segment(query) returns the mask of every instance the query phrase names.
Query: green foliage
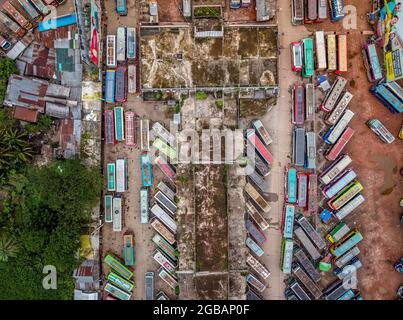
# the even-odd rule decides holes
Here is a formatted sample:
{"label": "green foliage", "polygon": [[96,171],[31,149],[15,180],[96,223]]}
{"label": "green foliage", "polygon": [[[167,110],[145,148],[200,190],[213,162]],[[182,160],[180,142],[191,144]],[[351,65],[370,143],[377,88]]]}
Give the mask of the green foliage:
{"label": "green foliage", "polygon": [[158,92],[154,93],[154,98],[157,100],[161,100],[162,99],[162,95],[161,92]]}
{"label": "green foliage", "polygon": [[[12,234],[18,241],[18,254],[8,254],[8,263],[0,262],[0,274],[11,275],[0,280],[0,299],[71,299],[74,286],[72,272],[79,262],[75,256],[78,250],[82,223],[89,221],[91,210],[96,204],[102,189],[102,178],[98,169],[87,169],[78,159],[56,161],[48,166],[39,168],[33,167],[28,168],[24,174],[13,174],[10,178],[10,186],[14,190],[8,194],[13,200],[9,202],[13,213],[10,219],[3,223],[8,235]],[[56,290],[46,290],[42,288],[43,270],[44,265],[52,265],[56,266],[58,283]],[[2,249],[0,244],[0,252],[10,252]]]}
{"label": "green foliage", "polygon": [[248,274],[248,272],[244,271],[243,270],[240,274],[241,276],[245,276],[245,278]]}
{"label": "green foliage", "polygon": [[2,105],[5,96],[7,85],[8,79],[11,74],[19,74],[18,69],[14,61],[11,59],[4,57],[0,59],[0,105]]}
{"label": "green foliage", "polygon": [[224,101],[221,99],[217,99],[215,102],[216,107],[220,109],[222,109],[224,105]]}
{"label": "green foliage", "polygon": [[16,239],[9,234],[2,232],[0,235],[0,262],[8,262],[9,259],[12,258],[16,257],[19,249],[18,243],[17,243]]}
{"label": "green foliage", "polygon": [[175,293],[178,297],[180,293],[180,288],[181,287],[177,286],[175,288]]}
{"label": "green foliage", "polygon": [[203,100],[207,99],[208,96],[206,92],[202,91],[197,91],[196,94],[196,100]]}
{"label": "green foliage", "polygon": [[221,13],[220,7],[198,7],[194,9],[194,16],[197,17],[219,17]]}
{"label": "green foliage", "polygon": [[50,116],[46,114],[40,114],[38,121],[36,124],[31,123],[25,126],[25,130],[29,133],[33,134],[39,132],[43,133],[47,132],[50,128],[52,124],[52,120]]}

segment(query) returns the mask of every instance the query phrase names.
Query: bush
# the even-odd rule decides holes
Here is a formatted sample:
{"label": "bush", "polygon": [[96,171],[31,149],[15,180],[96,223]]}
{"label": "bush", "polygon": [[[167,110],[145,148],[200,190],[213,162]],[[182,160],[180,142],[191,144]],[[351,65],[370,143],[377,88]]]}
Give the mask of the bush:
{"label": "bush", "polygon": [[19,72],[15,62],[11,59],[3,57],[4,58],[0,58],[0,106],[3,103],[6,91],[8,80],[10,75],[13,74],[18,74]]}
{"label": "bush", "polygon": [[198,7],[194,9],[194,16],[197,17],[219,17],[221,12],[220,8],[218,7]]}
{"label": "bush", "polygon": [[46,114],[41,114],[39,117],[38,122],[35,124],[29,124],[25,126],[25,128],[27,131],[27,132],[32,134],[35,133],[39,132],[43,133],[47,132],[50,128],[53,122],[50,116]]}
{"label": "bush", "polygon": [[219,99],[215,101],[215,104],[217,108],[222,109],[224,105],[224,101],[221,99]]}
{"label": "bush", "polygon": [[197,91],[196,94],[196,100],[203,100],[207,99],[208,96],[206,92],[202,91]]}

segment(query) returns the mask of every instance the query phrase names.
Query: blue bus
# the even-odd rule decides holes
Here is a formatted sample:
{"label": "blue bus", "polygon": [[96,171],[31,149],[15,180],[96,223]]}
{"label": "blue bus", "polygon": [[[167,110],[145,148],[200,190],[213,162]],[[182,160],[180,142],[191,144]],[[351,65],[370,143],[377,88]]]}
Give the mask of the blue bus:
{"label": "blue bus", "polygon": [[148,187],[152,186],[152,174],[151,163],[150,158],[148,154],[144,154],[140,156],[141,169],[142,183],[142,187]]}
{"label": "blue bus", "polygon": [[115,101],[115,70],[107,70],[106,72],[105,91],[105,102],[110,103],[114,103]]}
{"label": "blue bus", "polygon": [[116,0],[116,10],[119,15],[123,16],[127,15],[127,11],[126,0]]}
{"label": "blue bus", "polygon": [[372,94],[376,96],[392,113],[403,113],[403,89],[395,82],[387,82],[372,86],[370,90]]}
{"label": "blue bus", "polygon": [[295,209],[294,205],[287,204],[285,207],[283,219],[283,237],[287,239],[292,239],[294,222]]}
{"label": "blue bus", "polygon": [[329,0],[330,13],[330,17],[332,22],[338,21],[344,18],[344,14],[343,1],[341,0]]}
{"label": "blue bus", "polygon": [[296,203],[297,199],[297,172],[295,168],[289,168],[288,172],[287,185],[287,201],[290,203]]}

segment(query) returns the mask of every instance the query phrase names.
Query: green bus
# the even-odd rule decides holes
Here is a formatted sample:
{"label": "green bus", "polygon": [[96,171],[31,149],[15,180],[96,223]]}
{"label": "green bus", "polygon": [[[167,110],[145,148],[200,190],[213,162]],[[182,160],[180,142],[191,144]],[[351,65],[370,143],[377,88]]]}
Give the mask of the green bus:
{"label": "green bus", "polygon": [[291,239],[283,239],[282,241],[281,250],[280,265],[282,272],[286,274],[290,274],[291,273],[291,269],[293,257],[293,240]]}
{"label": "green bus", "polygon": [[132,278],[133,274],[134,273],[120,262],[120,261],[110,254],[107,254],[104,259],[104,263],[108,265],[109,267],[115,271],[124,278],[128,280],[130,280]]}
{"label": "green bus", "polygon": [[154,140],[153,146],[156,148],[162,153],[166,156],[172,160],[178,159],[177,158],[177,153],[175,149],[174,149],[164,142],[159,138],[158,138]]}
{"label": "green bus", "polygon": [[122,290],[116,286],[108,282],[104,288],[105,291],[109,293],[113,296],[121,300],[130,300],[131,296],[132,295]]}
{"label": "green bus", "polygon": [[357,181],[354,181],[351,183],[343,189],[340,193],[330,200],[328,202],[329,207],[335,210],[339,210],[342,207],[358,194],[360,192],[364,189],[361,183]]}
{"label": "green bus", "polygon": [[107,277],[107,278],[111,283],[128,292],[130,292],[133,290],[134,286],[135,285],[131,282],[123,278],[117,274],[113,272],[110,272]]}
{"label": "green bus", "polygon": [[116,182],[116,176],[115,163],[108,163],[107,166],[107,190],[110,191],[115,191],[116,189],[115,180]]}
{"label": "green bus", "polygon": [[123,141],[124,139],[124,121],[123,108],[121,107],[115,107],[114,110],[115,131],[115,137],[116,141]]}
{"label": "green bus", "polygon": [[112,222],[112,199],[113,199],[112,195],[105,195],[104,199],[105,203],[104,204],[105,218],[105,222]]}
{"label": "green bus", "polygon": [[310,77],[314,75],[314,67],[313,46],[313,42],[312,38],[309,37],[302,40],[303,46],[303,60],[302,77],[306,77],[304,78]]}

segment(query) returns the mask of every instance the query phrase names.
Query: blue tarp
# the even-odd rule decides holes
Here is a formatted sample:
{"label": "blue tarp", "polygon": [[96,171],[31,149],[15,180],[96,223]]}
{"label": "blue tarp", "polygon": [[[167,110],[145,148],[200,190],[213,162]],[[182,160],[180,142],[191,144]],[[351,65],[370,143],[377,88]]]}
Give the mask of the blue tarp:
{"label": "blue tarp", "polygon": [[76,14],[73,14],[64,16],[54,19],[50,19],[44,22],[40,22],[38,26],[39,31],[43,32],[44,31],[51,30],[70,25],[75,24],[77,23],[77,19]]}

